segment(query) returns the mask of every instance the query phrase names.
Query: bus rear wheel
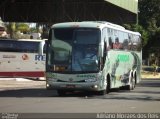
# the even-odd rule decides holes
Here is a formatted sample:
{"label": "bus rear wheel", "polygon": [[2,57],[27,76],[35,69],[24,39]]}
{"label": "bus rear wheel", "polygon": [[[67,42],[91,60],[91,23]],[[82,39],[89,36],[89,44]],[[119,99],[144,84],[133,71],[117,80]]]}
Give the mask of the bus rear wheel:
{"label": "bus rear wheel", "polygon": [[135,83],[135,78],[133,77],[131,77],[130,83],[127,87],[127,90],[134,90],[136,82]]}

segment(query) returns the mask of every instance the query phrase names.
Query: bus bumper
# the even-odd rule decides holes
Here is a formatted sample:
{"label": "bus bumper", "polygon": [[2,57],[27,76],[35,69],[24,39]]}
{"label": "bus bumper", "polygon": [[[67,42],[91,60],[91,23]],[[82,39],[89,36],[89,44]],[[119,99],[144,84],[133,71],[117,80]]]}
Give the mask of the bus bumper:
{"label": "bus bumper", "polygon": [[47,80],[46,84],[46,88],[48,89],[61,90],[73,90],[77,91],[75,90],[82,91],[80,90],[84,91],[82,90],[93,91],[98,91],[102,90],[102,88],[99,84],[98,82],[91,82],[87,83],[89,82],[79,83],[68,83],[54,82],[48,82]]}

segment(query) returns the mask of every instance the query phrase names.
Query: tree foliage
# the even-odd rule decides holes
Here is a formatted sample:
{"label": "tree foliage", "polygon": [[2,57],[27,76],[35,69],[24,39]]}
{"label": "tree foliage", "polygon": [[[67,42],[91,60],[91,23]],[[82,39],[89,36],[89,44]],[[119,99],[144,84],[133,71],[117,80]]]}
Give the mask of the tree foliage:
{"label": "tree foliage", "polygon": [[22,33],[26,33],[29,32],[30,29],[28,24],[24,23],[17,23],[16,26],[16,30],[22,32]]}
{"label": "tree foliage", "polygon": [[[149,37],[148,37],[149,39],[146,44],[148,44],[144,47],[144,51],[149,53],[149,52],[156,51],[155,54],[158,54],[159,50],[157,53],[157,48],[153,48],[156,47],[157,47],[160,42],[160,0],[139,0],[139,25],[143,26],[143,28],[147,30],[147,33]],[[142,37],[144,37],[143,35]]]}
{"label": "tree foliage", "polygon": [[159,27],[160,25],[160,0],[139,0],[139,12],[140,10],[139,17],[139,22],[143,27],[147,28],[149,25],[149,24],[153,22],[157,24],[154,24]]}
{"label": "tree foliage", "polygon": [[7,31],[10,35],[11,38],[22,38],[20,35],[20,33],[25,33],[29,32],[30,29],[28,24],[24,23],[17,23],[11,22],[7,24],[6,23]]}
{"label": "tree foliage", "polygon": [[151,36],[152,37],[156,37],[154,36],[160,33],[160,0],[139,0],[139,11],[140,9],[139,18],[139,24],[141,25],[146,29],[147,29]]}
{"label": "tree foliage", "polygon": [[11,22],[7,24],[6,23],[7,31],[10,35],[11,39],[12,38],[16,29],[15,23]]}

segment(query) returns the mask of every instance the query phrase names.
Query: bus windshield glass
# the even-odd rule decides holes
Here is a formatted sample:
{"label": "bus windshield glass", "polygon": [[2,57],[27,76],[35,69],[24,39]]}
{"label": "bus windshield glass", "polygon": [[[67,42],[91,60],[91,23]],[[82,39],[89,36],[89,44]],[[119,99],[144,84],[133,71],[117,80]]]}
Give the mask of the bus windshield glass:
{"label": "bus windshield glass", "polygon": [[78,72],[96,72],[99,70],[98,57],[98,46],[100,39],[100,31],[99,29],[91,28],[56,28],[52,30],[51,29],[50,36],[49,45],[48,61],[48,65],[53,68],[51,69],[55,72],[60,72],[64,73],[67,72],[71,73]]}

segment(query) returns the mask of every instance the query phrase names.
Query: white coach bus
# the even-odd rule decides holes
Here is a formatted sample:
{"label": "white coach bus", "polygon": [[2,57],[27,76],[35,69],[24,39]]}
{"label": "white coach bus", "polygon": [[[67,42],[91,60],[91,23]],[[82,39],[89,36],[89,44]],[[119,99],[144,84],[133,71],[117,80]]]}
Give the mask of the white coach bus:
{"label": "white coach bus", "polygon": [[92,21],[88,22],[77,22],[61,23],[53,25],[51,28],[47,45],[46,70],[46,85],[47,89],[56,89],[59,95],[64,95],[68,91],[74,91],[78,90],[83,91],[97,91],[101,94],[107,93],[113,88],[118,88],[124,86],[130,90],[134,89],[135,85],[140,81],[140,72],[142,59],[141,44],[141,37],[140,33],[127,30],[123,27],[118,25],[107,22],[97,22]]}

